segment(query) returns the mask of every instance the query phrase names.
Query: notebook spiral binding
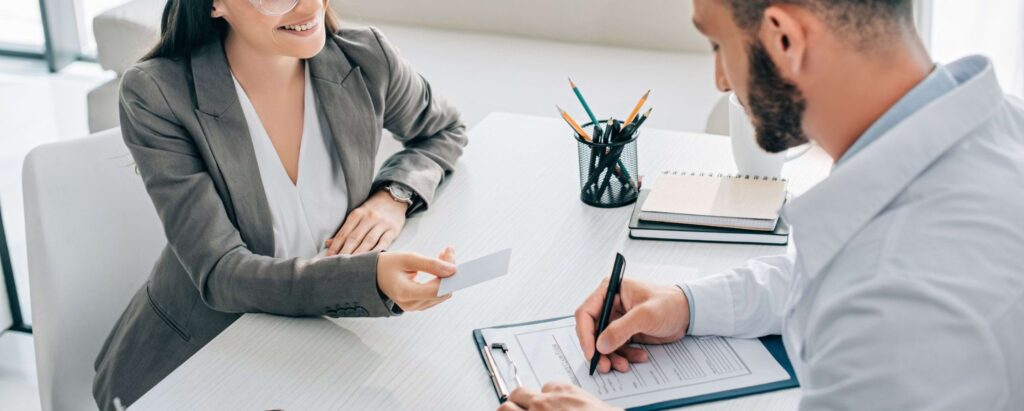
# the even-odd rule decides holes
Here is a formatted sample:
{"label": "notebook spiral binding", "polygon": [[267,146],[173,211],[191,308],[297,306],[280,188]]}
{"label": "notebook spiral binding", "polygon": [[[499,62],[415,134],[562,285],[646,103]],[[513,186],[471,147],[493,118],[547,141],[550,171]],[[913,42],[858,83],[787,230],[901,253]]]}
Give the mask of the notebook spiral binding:
{"label": "notebook spiral binding", "polygon": [[664,171],[663,174],[670,175],[686,175],[698,177],[714,177],[738,179],[769,181],[777,181],[788,182],[788,180],[784,178],[763,176],[751,175],[731,174],[725,173],[703,172],[673,171]]}

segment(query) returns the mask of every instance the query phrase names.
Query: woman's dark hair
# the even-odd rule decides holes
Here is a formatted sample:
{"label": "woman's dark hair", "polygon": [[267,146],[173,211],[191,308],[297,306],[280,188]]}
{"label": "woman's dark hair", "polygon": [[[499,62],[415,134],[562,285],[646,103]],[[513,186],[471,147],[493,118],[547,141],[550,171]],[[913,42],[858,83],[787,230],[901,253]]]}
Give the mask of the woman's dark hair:
{"label": "woman's dark hair", "polygon": [[[211,17],[213,0],[168,0],[163,11],[161,23],[161,33],[158,44],[142,57],[141,61],[159,58],[181,59],[189,56],[192,52],[216,39],[222,38],[228,29],[228,23],[222,19]],[[324,25],[328,33],[335,33],[339,28],[338,18],[332,11],[329,0],[325,0],[325,10]]]}

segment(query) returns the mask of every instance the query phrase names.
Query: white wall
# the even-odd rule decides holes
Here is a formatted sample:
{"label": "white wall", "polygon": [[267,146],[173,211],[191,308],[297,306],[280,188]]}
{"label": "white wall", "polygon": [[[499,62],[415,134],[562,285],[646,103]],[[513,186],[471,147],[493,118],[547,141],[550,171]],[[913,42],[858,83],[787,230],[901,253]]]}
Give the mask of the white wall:
{"label": "white wall", "polygon": [[709,45],[691,24],[691,0],[527,0],[507,1],[485,0],[332,0],[333,7],[343,18],[441,28],[452,30],[482,32],[532,38],[666,51],[709,53]]}

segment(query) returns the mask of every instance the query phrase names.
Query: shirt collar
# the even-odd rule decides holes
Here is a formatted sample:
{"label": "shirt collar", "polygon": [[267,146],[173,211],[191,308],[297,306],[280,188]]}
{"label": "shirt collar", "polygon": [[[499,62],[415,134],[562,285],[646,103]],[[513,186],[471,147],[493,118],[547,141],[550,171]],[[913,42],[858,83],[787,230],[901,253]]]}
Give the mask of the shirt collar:
{"label": "shirt collar", "polygon": [[836,167],[840,165],[901,122],[914,113],[940,97],[956,88],[958,83],[944,66],[937,65],[930,74],[901,98],[863,133],[836,163]]}
{"label": "shirt collar", "polygon": [[825,268],[851,237],[874,218],[908,185],[943,154],[994,114],[1004,98],[989,60],[979,55],[962,59],[947,66],[957,85],[955,89],[912,114],[894,126],[869,148],[840,167],[835,168],[829,177],[804,194],[788,203],[782,210],[783,217],[793,226],[794,239],[798,252],[797,257],[804,267],[803,271],[808,278],[813,278]]}

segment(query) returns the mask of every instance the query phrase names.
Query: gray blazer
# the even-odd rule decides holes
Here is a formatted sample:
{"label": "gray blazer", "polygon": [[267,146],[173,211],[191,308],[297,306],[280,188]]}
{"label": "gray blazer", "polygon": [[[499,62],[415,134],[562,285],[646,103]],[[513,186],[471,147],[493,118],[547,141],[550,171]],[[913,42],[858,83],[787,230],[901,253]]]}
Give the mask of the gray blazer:
{"label": "gray blazer", "polygon": [[[164,226],[168,242],[144,286],[137,292],[109,335],[95,362],[94,398],[101,409],[110,409],[114,396],[130,405],[244,313],[267,313],[290,316],[385,317],[395,314],[376,284],[377,253],[317,259],[275,259],[271,217],[243,112],[240,108],[221,42],[215,42],[195,51],[190,59],[179,61],[161,58],[138,63],[124,74],[121,87],[120,113],[123,135]],[[377,186],[394,180],[412,188],[428,208],[439,184],[460,156],[468,138],[458,112],[407,64],[376,29],[345,29],[328,38],[324,49],[308,62],[324,133],[334,136],[349,190],[349,208],[359,206]],[[384,128],[404,144],[404,149],[388,159],[374,178],[374,161]]]}

